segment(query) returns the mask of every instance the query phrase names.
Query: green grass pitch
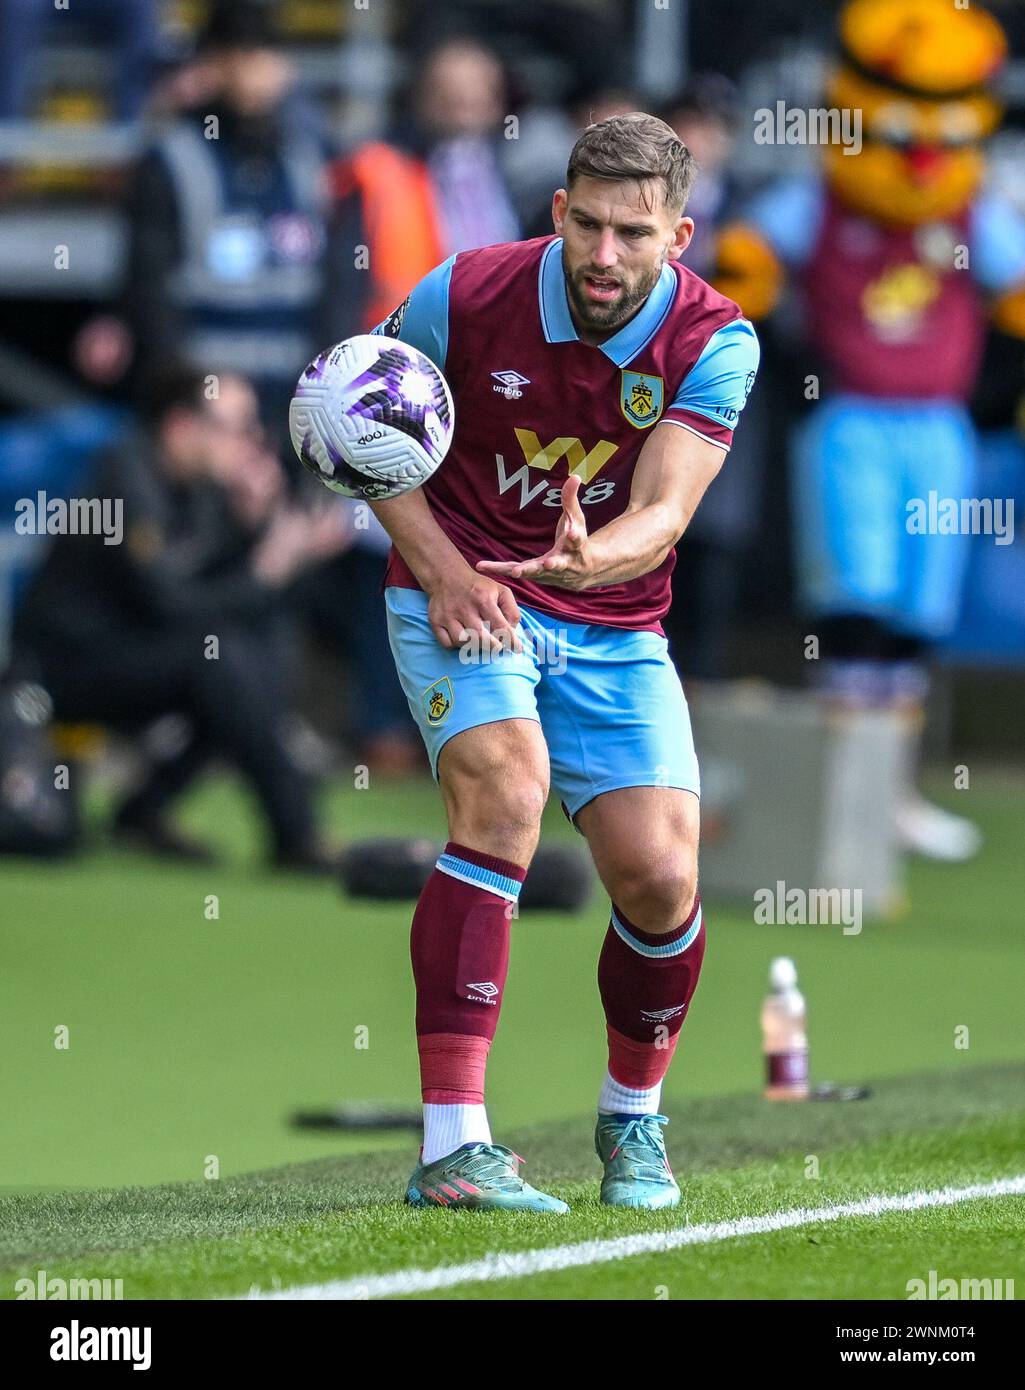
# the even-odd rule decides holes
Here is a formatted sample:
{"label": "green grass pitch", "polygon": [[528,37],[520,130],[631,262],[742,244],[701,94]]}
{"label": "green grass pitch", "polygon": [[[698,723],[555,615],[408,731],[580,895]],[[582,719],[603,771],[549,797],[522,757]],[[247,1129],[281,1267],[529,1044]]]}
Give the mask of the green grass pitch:
{"label": "green grass pitch", "polygon": [[[743,905],[708,903],[709,943],[702,979],[666,1089],[669,1151],[685,1194],[679,1212],[646,1215],[601,1208],[591,1139],[593,1105],[604,1062],[602,1018],[594,978],[607,907],[599,891],[578,916],[524,914],[514,926],[511,978],[488,1081],[495,1137],[527,1157],[526,1177],[570,1201],[568,1217],[510,1217],[407,1211],[398,1200],[416,1154],[413,1134],[345,1135],[292,1129],[292,1111],[359,1099],[414,1106],[418,1096],[406,906],[352,904],[332,885],[269,876],[260,869],[255,818],[246,797],[226,780],[205,788],[186,806],[186,822],[224,847],[223,867],[169,870],[111,850],[45,869],[12,861],[0,866],[4,945],[0,1154],[0,1296],[14,1298],[19,1277],[121,1278],[125,1298],[230,1296],[448,1266],[488,1257],[855,1201],[875,1195],[957,1188],[1025,1174],[1025,958],[1019,890],[1021,783],[1010,774],[974,770],[970,807],[988,836],[985,852],[969,867],[912,869],[908,915],[846,937],[839,926],[758,926]],[[911,1278],[1013,1278],[1019,1298],[1025,1291],[1023,1194],[810,1224],[505,1279],[490,1277],[421,1294],[441,1298],[904,1297]],[[813,1077],[873,1084],[870,1100],[773,1106],[761,1101],[758,1012],[771,956],[793,954],[808,1001]],[[434,788],[418,783],[331,793],[330,822],[344,836],[443,832]],[[546,838],[576,839],[557,813],[546,820]],[[968,1028],[968,1048],[954,1046],[958,1028]],[[54,1047],[57,1029],[68,1029],[68,1047]]]}

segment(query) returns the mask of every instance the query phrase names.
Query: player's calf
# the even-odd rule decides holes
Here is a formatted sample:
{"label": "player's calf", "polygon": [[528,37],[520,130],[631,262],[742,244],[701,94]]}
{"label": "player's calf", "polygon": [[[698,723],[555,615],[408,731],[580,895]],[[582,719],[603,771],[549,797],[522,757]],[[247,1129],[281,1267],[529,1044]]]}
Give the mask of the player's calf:
{"label": "player's calf", "polygon": [[672,932],[652,933],[641,930],[614,904],[599,961],[598,982],[606,1017],[609,1051],[609,1068],[599,1102],[599,1110],[610,1113],[651,1114],[658,1112],[662,1084],[699,979],[704,952],[705,936],[700,899],[695,898],[690,915]]}
{"label": "player's calf", "polygon": [[676,1205],[680,1195],[665,1154],[659,1110],[662,1085],[700,975],[705,937],[697,880],[698,798],[681,789],[629,788],[596,799],[579,817],[612,900],[609,923],[599,962],[598,982],[607,1022],[608,1067],[599,1097],[596,1147],[605,1167],[601,1197],[608,1204],[652,1208]]}
{"label": "player's calf", "polygon": [[661,1127],[667,1122],[659,1112],[662,1085],[700,975],[705,938],[700,899],[695,894],[689,916],[672,932],[644,932],[613,905],[610,924],[600,957],[598,979],[607,1022],[608,1066],[599,1097],[595,1145],[605,1167],[600,1200],[611,1205],[652,1209],[675,1206],[681,1196],[666,1155]]}
{"label": "player's calf", "polygon": [[525,721],[508,721],[460,732],[444,749],[439,766],[452,835],[421,895],[413,920],[411,950],[417,1000],[416,1022],[424,1113],[424,1142],[420,1163],[410,1185],[413,1203],[560,1211],[565,1207],[524,1184],[506,1149],[493,1145],[483,1096],[487,1055],[497,1027],[508,966],[510,923],[535,845],[547,789],[547,759],[537,726]]}

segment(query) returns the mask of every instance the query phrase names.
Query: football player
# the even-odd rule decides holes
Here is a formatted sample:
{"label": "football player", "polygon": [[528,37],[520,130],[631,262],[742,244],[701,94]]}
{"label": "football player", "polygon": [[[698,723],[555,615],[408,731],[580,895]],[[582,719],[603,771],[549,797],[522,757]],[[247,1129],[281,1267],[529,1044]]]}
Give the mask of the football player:
{"label": "football player", "polygon": [[376,332],[400,338],[425,352],[446,374],[455,402],[455,434],[445,462],[424,487],[372,507],[394,541],[385,584],[389,634],[400,678],[425,742],[447,809],[449,842],[417,904],[411,942],[425,1130],[423,1149],[406,1194],[413,1205],[566,1211],[566,1205],[523,1181],[517,1155],[493,1141],[484,1102],[486,1061],[499,1019],[507,973],[511,916],[538,840],[540,818],[552,785],[589,847],[612,904],[597,974],[608,1034],[608,1069],[599,1089],[596,1149],[604,1165],[601,1200],[614,1206],[675,1207],[680,1194],[666,1157],[659,1093],[701,971],[705,933],[697,882],[699,778],[685,697],[662,631],[676,544],[724,461],[759,362],[756,335],[739,308],[680,263],[695,226],[685,210],[695,162],[670,127],[651,116],[634,112],[593,124],[578,139],[553,204],[554,236],[459,253],[429,273]]}

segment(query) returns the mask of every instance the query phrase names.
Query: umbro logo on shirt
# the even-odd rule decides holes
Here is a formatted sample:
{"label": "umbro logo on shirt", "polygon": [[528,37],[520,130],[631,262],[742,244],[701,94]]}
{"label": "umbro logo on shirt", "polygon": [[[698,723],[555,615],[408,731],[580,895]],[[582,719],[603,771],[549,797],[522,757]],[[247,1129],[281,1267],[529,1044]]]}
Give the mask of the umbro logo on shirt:
{"label": "umbro logo on shirt", "polygon": [[530,384],[530,380],[513,370],[504,370],[490,373],[497,383],[492,389],[502,395],[508,399],[520,399],[523,394],[521,387]]}

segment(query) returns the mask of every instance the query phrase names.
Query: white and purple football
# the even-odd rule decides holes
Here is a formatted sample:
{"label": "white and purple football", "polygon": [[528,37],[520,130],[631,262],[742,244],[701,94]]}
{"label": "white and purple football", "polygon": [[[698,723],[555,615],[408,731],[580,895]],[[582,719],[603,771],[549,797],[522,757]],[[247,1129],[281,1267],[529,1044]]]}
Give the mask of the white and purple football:
{"label": "white and purple football", "polygon": [[444,461],[453,434],[454,412],[450,390],[440,370],[425,354],[398,339],[376,335],[353,336],[320,353],[301,375],[288,411],[292,444],[302,464],[332,490],[346,496],[375,501],[398,496],[424,483]]}

